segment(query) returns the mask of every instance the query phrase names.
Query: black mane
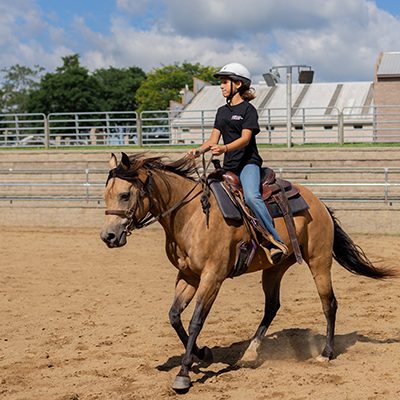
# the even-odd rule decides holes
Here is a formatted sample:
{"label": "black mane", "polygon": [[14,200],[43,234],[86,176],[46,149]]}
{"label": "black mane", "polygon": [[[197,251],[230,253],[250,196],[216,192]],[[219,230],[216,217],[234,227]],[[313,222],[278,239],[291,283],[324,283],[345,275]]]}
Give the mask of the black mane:
{"label": "black mane", "polygon": [[130,182],[134,182],[138,176],[140,168],[153,172],[168,171],[189,179],[195,181],[196,164],[194,159],[185,156],[173,162],[164,162],[164,158],[160,156],[154,157],[146,157],[146,153],[139,153],[129,156],[129,169],[121,163],[115,168],[110,171],[107,181],[108,182],[110,178],[117,177]]}

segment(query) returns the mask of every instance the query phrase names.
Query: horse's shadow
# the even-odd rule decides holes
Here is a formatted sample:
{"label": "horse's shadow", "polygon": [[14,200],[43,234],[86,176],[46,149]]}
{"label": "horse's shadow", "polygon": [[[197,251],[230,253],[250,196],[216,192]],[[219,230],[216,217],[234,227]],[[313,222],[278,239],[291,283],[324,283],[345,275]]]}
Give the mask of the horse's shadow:
{"label": "horse's shadow", "polygon": [[[268,335],[264,338],[259,350],[259,355],[256,363],[251,365],[252,368],[257,368],[266,361],[271,360],[287,360],[304,361],[315,359],[321,352],[325,344],[325,336],[323,335],[312,333],[310,329],[299,329],[285,329]],[[204,363],[194,364],[192,370],[196,373],[201,372],[205,375],[197,382],[204,382],[209,378],[223,374],[241,368],[238,363],[250,343],[250,339],[245,341],[235,342],[229,346],[223,347],[216,346],[211,349],[213,354],[213,363],[221,363],[227,366],[217,371],[207,371],[200,369],[210,365]],[[335,357],[347,352],[347,350],[358,342],[363,342],[381,344],[400,342],[400,338],[394,338],[381,340],[361,335],[356,332],[352,332],[344,335],[335,335]],[[181,365],[182,356],[173,356],[161,365],[156,368],[161,371],[169,371]]]}

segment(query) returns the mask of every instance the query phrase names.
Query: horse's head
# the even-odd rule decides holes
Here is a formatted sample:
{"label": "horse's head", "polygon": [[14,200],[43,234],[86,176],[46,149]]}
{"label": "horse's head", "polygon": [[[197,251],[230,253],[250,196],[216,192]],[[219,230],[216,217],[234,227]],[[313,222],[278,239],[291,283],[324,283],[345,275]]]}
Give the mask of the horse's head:
{"label": "horse's head", "polygon": [[116,157],[113,153],[109,163],[111,168],[106,185],[104,196],[106,207],[106,215],[104,224],[101,233],[101,238],[110,248],[124,246],[127,240],[126,238],[130,233],[132,229],[139,227],[140,223],[150,211],[150,202],[148,193],[146,190],[150,174],[137,162],[131,162],[130,158],[123,152],[122,157],[119,165]]}

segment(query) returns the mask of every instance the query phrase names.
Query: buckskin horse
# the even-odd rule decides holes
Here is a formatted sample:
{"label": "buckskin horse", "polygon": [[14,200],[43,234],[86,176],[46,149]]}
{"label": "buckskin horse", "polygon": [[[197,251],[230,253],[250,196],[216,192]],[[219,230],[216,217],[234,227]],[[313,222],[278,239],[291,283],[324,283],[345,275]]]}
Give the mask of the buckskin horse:
{"label": "buckskin horse", "polygon": [[[156,221],[164,228],[166,239],[166,253],[170,261],[178,270],[174,298],[169,314],[170,323],[185,347],[180,369],[172,385],[176,391],[187,391],[191,385],[189,373],[195,355],[202,360],[212,361],[212,351],[206,347],[199,348],[196,342],[223,282],[229,276],[238,256],[240,244],[243,239],[249,239],[249,233],[242,224],[232,223],[223,217],[214,197],[210,196],[209,222],[206,226],[203,210],[199,200],[202,190],[199,180],[194,173],[196,169],[195,161],[186,156],[176,161],[165,163],[161,157],[148,157],[144,154],[128,155],[123,153],[119,164],[115,155],[111,155],[110,170],[105,190],[106,217],[101,233],[102,240],[111,248],[125,246],[129,233]],[[376,279],[382,279],[396,275],[392,270],[375,267],[362,251],[342,229],[333,213],[309,189],[295,184],[310,208],[294,216],[295,228],[303,259],[308,265],[315,282],[327,323],[326,344],[319,357],[320,361],[331,360],[334,355],[334,334],[337,305],[331,282],[331,267],[333,258],[342,266],[352,273]],[[280,283],[284,274],[296,261],[283,218],[276,218],[275,222],[278,232],[289,248],[289,255],[273,266],[268,260],[262,247],[258,247],[246,273],[262,270],[262,285],[265,296],[264,316],[240,362],[245,364],[257,361],[257,351],[264,335],[280,307]],[[181,315],[196,294],[196,303],[187,333],[182,323]]]}

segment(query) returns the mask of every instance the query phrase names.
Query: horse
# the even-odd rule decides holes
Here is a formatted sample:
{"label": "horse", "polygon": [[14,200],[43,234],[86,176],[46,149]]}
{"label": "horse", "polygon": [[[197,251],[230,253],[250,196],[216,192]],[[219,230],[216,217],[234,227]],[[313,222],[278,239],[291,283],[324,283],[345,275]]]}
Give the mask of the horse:
{"label": "horse", "polygon": [[[181,362],[181,367],[171,386],[177,392],[187,392],[191,385],[189,373],[195,356],[201,360],[212,361],[212,351],[207,347],[199,348],[196,342],[223,282],[228,278],[238,256],[240,244],[245,240],[250,240],[249,233],[242,224],[224,218],[213,195],[209,196],[209,216],[207,225],[200,200],[203,190],[200,179],[196,176],[197,169],[195,159],[186,156],[174,161],[165,162],[163,157],[150,157],[144,153],[129,156],[123,152],[120,163],[113,153],[110,160],[110,169],[104,193],[106,209],[105,221],[100,236],[110,249],[125,246],[128,237],[134,229],[140,229],[156,221],[164,228],[166,240],[165,250],[169,260],[178,271],[173,302],[169,312],[169,321],[186,349]],[[294,216],[295,228],[303,259],[308,265],[316,286],[326,320],[326,344],[317,360],[328,361],[334,357],[334,335],[337,304],[331,281],[331,269],[333,258],[343,267],[352,273],[375,279],[383,279],[397,275],[392,269],[375,267],[360,247],[356,245],[343,229],[333,212],[306,187],[295,184],[310,208]],[[265,297],[264,315],[257,329],[240,361],[244,365],[256,362],[259,348],[263,337],[280,308],[280,284],[285,273],[296,261],[283,218],[276,218],[275,223],[277,230],[289,249],[288,255],[276,264],[271,264],[262,246],[258,247],[246,273],[262,271],[262,286]],[[196,294],[196,302],[187,332],[182,324],[181,315]]]}

